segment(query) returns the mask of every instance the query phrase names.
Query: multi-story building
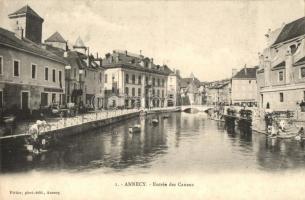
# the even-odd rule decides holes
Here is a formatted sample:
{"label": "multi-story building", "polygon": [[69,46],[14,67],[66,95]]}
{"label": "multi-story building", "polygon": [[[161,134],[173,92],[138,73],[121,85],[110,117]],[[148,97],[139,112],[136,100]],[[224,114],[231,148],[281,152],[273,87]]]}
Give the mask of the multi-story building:
{"label": "multi-story building", "polygon": [[85,105],[89,108],[95,109],[103,107],[103,76],[102,59],[88,54],[88,48],[79,36],[71,49],[69,49],[67,44],[65,40],[58,32],[56,32],[48,38],[45,42],[47,49],[61,56],[66,60],[68,64],[65,69],[66,73],[66,89],[65,87],[66,95],[66,102],[71,102],[77,105]]}
{"label": "multi-story building", "polygon": [[180,72],[179,70],[175,70],[169,74],[168,79],[167,89],[168,93],[168,97],[167,106],[180,106],[181,104],[180,86],[181,81]]}
{"label": "multi-story building", "polygon": [[239,71],[232,77],[231,86],[231,100],[233,105],[244,105],[253,106],[257,104],[257,86],[256,73],[257,67],[244,67]]}
{"label": "multi-story building", "polygon": [[39,109],[44,106],[48,106],[50,103],[55,102],[62,103],[64,98],[65,78],[65,60],[41,46],[41,36],[43,19],[34,11],[28,6],[26,6],[9,15],[10,20],[11,19],[14,32],[13,32],[0,28],[0,107],[3,108],[9,112],[15,112],[19,110],[23,110],[23,113],[28,113]]}
{"label": "multi-story building", "polygon": [[303,17],[287,24],[272,32],[270,31],[266,36],[268,40],[268,46],[259,57],[259,69],[257,72],[257,77],[259,92],[259,99],[260,107],[264,109],[271,109],[275,111],[288,110],[295,112],[296,116],[304,118],[305,116],[304,112],[302,112],[301,108],[305,99],[305,54],[304,50],[305,36],[305,17]]}
{"label": "multi-story building", "polygon": [[211,84],[206,90],[207,100],[207,104],[210,105],[227,105],[231,104],[231,83],[228,79],[227,81],[218,82],[215,84]]}
{"label": "multi-story building", "polygon": [[112,54],[108,53],[103,61],[103,65],[106,69],[104,78],[105,82],[104,87],[107,100],[107,107],[124,107],[128,108],[135,107],[144,107],[148,108],[155,107],[167,107],[167,79],[171,71],[166,66],[162,66],[154,64],[153,59],[150,59],[141,55],[135,54],[125,51],[115,50]]}
{"label": "multi-story building", "polygon": [[203,90],[201,82],[191,73],[190,77],[188,78],[182,78],[181,80],[181,84],[180,89],[182,105],[202,105],[203,103],[203,94],[204,90]]}

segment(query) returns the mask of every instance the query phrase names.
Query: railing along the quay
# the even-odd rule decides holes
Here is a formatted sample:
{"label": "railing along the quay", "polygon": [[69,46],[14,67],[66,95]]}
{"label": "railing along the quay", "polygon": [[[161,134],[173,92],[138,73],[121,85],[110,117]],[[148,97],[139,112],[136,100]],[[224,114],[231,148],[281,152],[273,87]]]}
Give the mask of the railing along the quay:
{"label": "railing along the quay", "polygon": [[133,113],[139,112],[139,110],[137,109],[132,109],[128,110],[118,110],[104,111],[100,111],[92,113],[83,114],[75,116],[76,117],[62,118],[55,122],[49,122],[47,127],[43,128],[41,132],[51,131],[79,125],[90,122],[108,119],[115,117],[117,117]]}

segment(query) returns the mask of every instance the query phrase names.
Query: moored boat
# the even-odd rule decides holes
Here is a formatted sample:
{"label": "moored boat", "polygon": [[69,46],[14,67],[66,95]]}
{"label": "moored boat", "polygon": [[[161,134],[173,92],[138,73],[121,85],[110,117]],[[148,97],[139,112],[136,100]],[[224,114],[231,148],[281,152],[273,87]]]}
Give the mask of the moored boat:
{"label": "moored boat", "polygon": [[152,119],[152,123],[153,125],[157,125],[159,123],[158,119],[154,118],[156,119]]}
{"label": "moored boat", "polygon": [[129,129],[129,133],[138,133],[142,130],[141,129],[140,125],[136,124],[138,125],[135,125],[131,127],[129,127],[128,131]]}
{"label": "moored boat", "polygon": [[169,118],[169,115],[165,115],[161,118],[165,119]]}

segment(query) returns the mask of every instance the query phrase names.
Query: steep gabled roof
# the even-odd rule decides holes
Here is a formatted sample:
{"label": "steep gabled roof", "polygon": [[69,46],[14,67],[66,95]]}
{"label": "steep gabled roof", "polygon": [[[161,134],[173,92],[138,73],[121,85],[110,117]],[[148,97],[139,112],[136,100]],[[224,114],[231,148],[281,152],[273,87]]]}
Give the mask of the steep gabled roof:
{"label": "steep gabled roof", "polygon": [[186,87],[190,84],[193,83],[195,86],[199,88],[201,86],[201,82],[195,77],[193,78],[182,78],[181,81],[181,87]]}
{"label": "steep gabled roof", "polygon": [[275,45],[279,43],[284,42],[291,39],[298,37],[302,35],[305,35],[305,17],[301,17],[303,18],[298,19],[287,24],[286,24],[277,38],[273,45]]}
{"label": "steep gabled roof", "polygon": [[46,42],[55,42],[66,43],[65,39],[61,36],[61,34],[56,31],[56,32],[52,34],[49,38],[44,41]]}
{"label": "steep gabled roof", "polygon": [[28,52],[29,53],[56,61],[64,64],[66,63],[64,59],[53,53],[43,48],[39,45],[25,38],[21,39],[17,38],[13,32],[7,30],[0,27],[0,45],[4,45],[4,46],[16,49],[20,51]]}
{"label": "steep gabled roof", "polygon": [[239,71],[236,75],[231,78],[233,79],[255,79],[256,77],[256,72],[257,68],[255,67],[253,68],[244,68]]}
{"label": "steep gabled roof", "polygon": [[8,15],[11,18],[16,17],[14,16],[24,15],[28,14],[39,18],[42,20],[44,19],[40,17],[30,6],[27,5],[14,12]]}

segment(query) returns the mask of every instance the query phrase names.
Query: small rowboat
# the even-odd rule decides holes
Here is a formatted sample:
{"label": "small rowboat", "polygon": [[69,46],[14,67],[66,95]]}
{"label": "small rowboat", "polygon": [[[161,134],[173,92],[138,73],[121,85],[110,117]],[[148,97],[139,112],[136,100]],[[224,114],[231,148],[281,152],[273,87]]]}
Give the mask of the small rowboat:
{"label": "small rowboat", "polygon": [[157,125],[159,123],[158,119],[152,119],[152,123],[153,125]]}
{"label": "small rowboat", "polygon": [[15,122],[16,118],[15,116],[9,116],[7,117],[3,117],[3,120],[5,124],[11,124]]}
{"label": "small rowboat", "polygon": [[169,115],[165,115],[164,114],[163,119],[169,118]]}
{"label": "small rowboat", "polygon": [[138,133],[142,130],[141,129],[140,125],[136,125],[132,127],[129,127],[129,133]]}

